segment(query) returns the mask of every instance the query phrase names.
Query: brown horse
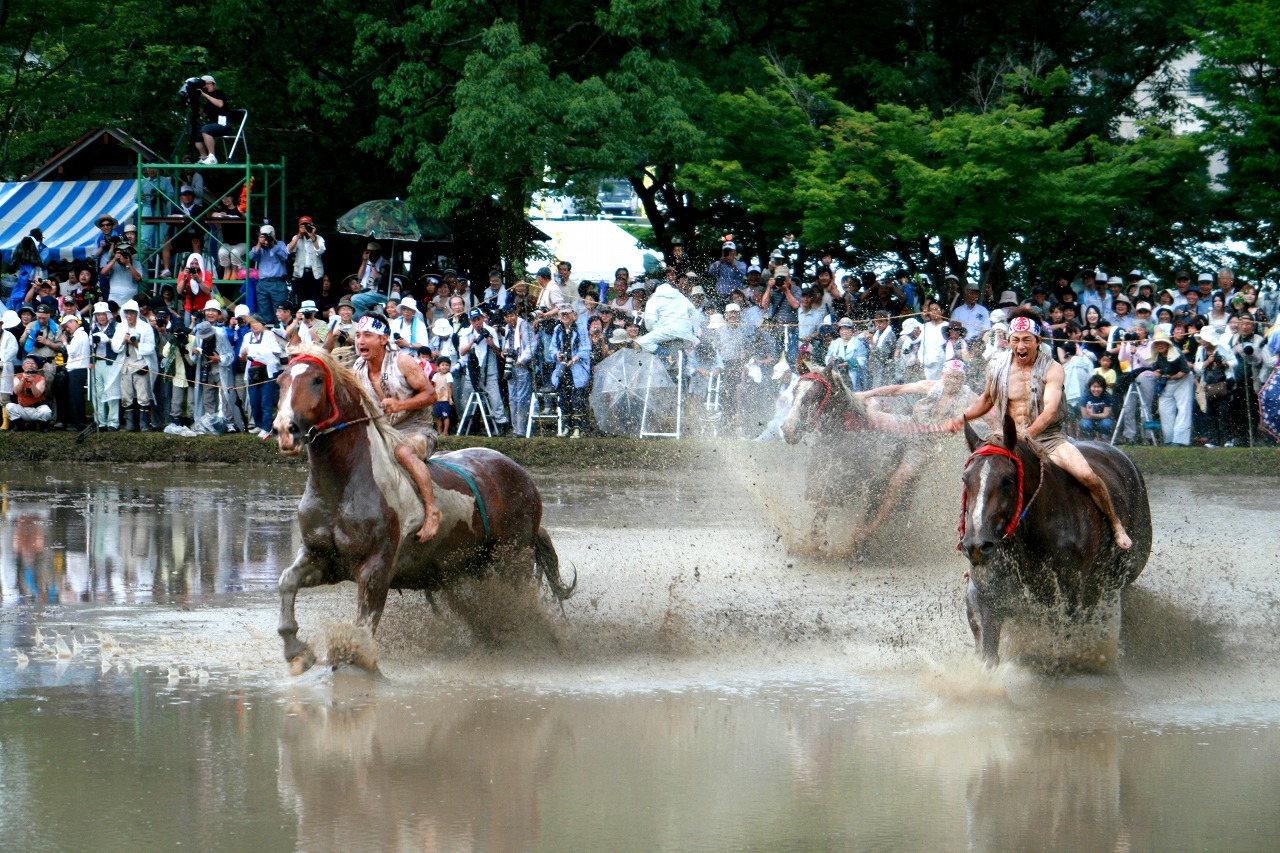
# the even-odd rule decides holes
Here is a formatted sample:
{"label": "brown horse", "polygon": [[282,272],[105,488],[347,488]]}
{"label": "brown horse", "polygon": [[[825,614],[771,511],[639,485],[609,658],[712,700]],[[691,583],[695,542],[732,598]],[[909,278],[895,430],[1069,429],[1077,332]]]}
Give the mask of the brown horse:
{"label": "brown horse", "polygon": [[1115,509],[1134,543],[1128,551],[1118,549],[1105,519],[1085,488],[1069,474],[1038,458],[1025,442],[1019,442],[1012,418],[1004,417],[1002,443],[983,443],[966,423],[965,434],[972,453],[964,469],[960,549],[970,561],[966,604],[977,652],[990,664],[997,663],[1002,623],[1008,618],[1027,615],[1029,602],[1059,612],[1078,622],[1094,614],[1099,605],[1112,603],[1121,589],[1137,578],[1146,566],[1152,543],[1151,517],[1145,481],[1130,458],[1110,445],[1083,441],[1077,446],[1109,490]]}
{"label": "brown horse", "polygon": [[[815,509],[814,528],[810,534],[811,541],[818,542],[829,556],[842,557],[851,554],[872,531],[868,523],[886,493],[890,476],[901,461],[905,446],[899,441],[886,441],[884,434],[872,434],[864,402],[855,396],[843,373],[829,368],[801,375],[794,389],[792,407],[782,425],[783,435],[788,444],[796,445],[811,433],[814,437],[807,450],[805,499]],[[841,518],[832,524],[832,512]]]}
{"label": "brown horse", "polygon": [[[393,456],[400,435],[384,423],[379,403],[358,384],[353,374],[321,349],[310,347],[304,349],[279,375],[280,403],[274,425],[281,451],[294,456],[306,449],[310,474],[298,511],[303,544],[293,564],[283,572],[279,583],[282,605],[279,632],[284,641],[285,657],[296,675],[316,662],[312,650],[297,638],[294,604],[298,588],[354,580],[358,585],[357,624],[376,630],[390,588],[424,590],[434,608],[433,592],[450,595],[458,581],[495,574],[513,586],[521,587],[542,575],[558,600],[568,600],[577,584],[563,584],[552,539],[541,525],[542,505],[538,489],[524,469],[504,455],[481,447],[433,456],[429,465],[443,518],[437,534],[424,544],[415,538],[424,510],[415,485]],[[474,631],[482,632],[478,623],[468,619]]]}

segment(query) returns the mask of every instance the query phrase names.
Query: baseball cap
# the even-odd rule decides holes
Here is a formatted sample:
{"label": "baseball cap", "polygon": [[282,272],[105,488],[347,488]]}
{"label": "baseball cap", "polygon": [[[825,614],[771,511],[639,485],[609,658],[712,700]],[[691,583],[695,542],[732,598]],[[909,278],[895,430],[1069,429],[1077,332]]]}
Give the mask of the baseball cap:
{"label": "baseball cap", "polygon": [[245,317],[250,315],[250,311],[247,305],[243,304],[238,304],[234,310],[234,317]]}
{"label": "baseball cap", "polygon": [[485,315],[481,309],[477,308],[472,308],[468,315],[470,319],[475,319],[479,318],[483,319]]}
{"label": "baseball cap", "polygon": [[193,186],[189,185],[182,185],[180,188],[180,194],[194,194],[195,190]]}
{"label": "baseball cap", "polygon": [[298,219],[298,225],[309,224],[314,224],[312,218],[309,216],[304,215]]}
{"label": "baseball cap", "polygon": [[216,85],[216,79],[211,75],[207,74],[200,77],[201,81],[207,83],[212,83]]}

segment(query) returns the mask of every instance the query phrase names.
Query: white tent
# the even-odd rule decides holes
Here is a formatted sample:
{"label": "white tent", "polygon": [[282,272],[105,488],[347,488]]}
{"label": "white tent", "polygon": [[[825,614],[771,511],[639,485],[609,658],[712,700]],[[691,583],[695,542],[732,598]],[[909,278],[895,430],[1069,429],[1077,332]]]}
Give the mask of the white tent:
{"label": "white tent", "polygon": [[[559,220],[533,220],[531,224],[550,236],[550,241],[542,241],[551,257],[557,260],[568,260],[572,265],[572,277],[576,280],[613,281],[615,269],[626,266],[634,279],[645,271],[647,261],[650,267],[662,261],[660,255],[639,245],[634,237],[614,222],[603,220],[571,221]],[[534,271],[548,262],[530,259],[527,266]]]}

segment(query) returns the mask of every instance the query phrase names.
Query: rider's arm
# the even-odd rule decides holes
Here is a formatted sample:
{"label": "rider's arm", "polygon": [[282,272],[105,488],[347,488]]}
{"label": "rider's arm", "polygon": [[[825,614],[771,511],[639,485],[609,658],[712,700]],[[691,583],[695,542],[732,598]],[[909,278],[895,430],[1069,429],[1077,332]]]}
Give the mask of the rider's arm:
{"label": "rider's arm", "polygon": [[405,400],[389,398],[383,400],[383,409],[389,414],[405,411],[412,411],[430,407],[437,401],[433,383],[428,379],[418,362],[410,354],[402,353],[397,356],[398,364],[406,382],[415,392],[413,396]]}
{"label": "rider's arm", "polygon": [[1042,413],[1025,430],[1026,437],[1033,438],[1039,435],[1055,418],[1062,399],[1064,379],[1065,374],[1061,366],[1054,363],[1046,374]]}

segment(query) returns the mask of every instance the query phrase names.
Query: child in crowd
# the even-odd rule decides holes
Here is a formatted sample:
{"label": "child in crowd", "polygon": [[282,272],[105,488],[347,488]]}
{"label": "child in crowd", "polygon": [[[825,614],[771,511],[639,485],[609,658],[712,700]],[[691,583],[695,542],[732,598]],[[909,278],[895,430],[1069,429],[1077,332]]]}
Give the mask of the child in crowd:
{"label": "child in crowd", "polygon": [[1087,395],[1083,398],[1079,409],[1081,438],[1107,441],[1115,425],[1114,414],[1115,401],[1112,395],[1107,392],[1108,382],[1096,373],[1090,380]]}
{"label": "child in crowd", "polygon": [[431,380],[434,386],[436,401],[433,407],[436,431],[441,436],[447,436],[449,432],[453,411],[453,399],[452,395],[453,379],[451,368],[451,359],[446,356],[439,356],[435,362],[436,370],[431,376]]}
{"label": "child in crowd", "polygon": [[1112,354],[1104,351],[1100,356],[1098,362],[1098,367],[1094,370],[1094,374],[1102,378],[1105,382],[1108,389],[1114,386],[1118,378],[1118,374],[1114,367],[1114,358]]}

